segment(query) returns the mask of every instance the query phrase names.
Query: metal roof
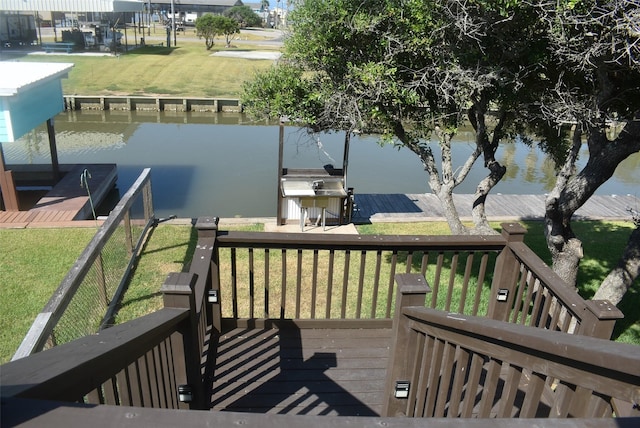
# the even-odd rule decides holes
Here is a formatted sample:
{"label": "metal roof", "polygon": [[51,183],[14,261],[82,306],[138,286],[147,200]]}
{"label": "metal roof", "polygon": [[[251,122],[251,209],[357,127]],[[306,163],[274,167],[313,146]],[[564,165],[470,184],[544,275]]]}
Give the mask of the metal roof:
{"label": "metal roof", "polygon": [[[197,5],[204,6],[222,6],[226,7],[241,6],[244,4],[241,0],[174,0],[174,5],[179,6]],[[171,0],[151,0],[151,4],[171,4]]]}
{"label": "metal roof", "polygon": [[6,97],[13,96],[39,83],[57,78],[65,77],[74,65],[71,63],[39,63],[17,62],[9,62],[1,61],[0,66],[0,96]]}
{"label": "metal roof", "polygon": [[0,0],[0,10],[5,11],[27,11],[31,12],[38,11],[62,11],[85,12],[131,12],[143,10],[145,1],[135,0]]}

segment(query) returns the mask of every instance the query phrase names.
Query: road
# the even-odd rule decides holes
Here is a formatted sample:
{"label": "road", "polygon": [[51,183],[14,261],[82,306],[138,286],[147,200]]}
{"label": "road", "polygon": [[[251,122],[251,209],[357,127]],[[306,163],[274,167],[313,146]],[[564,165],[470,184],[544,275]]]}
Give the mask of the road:
{"label": "road", "polygon": [[[232,41],[232,44],[237,45],[245,44],[262,45],[273,47],[278,47],[283,45],[283,30],[271,29],[248,28],[242,29],[240,35]],[[133,28],[127,28],[127,38],[131,45],[134,37],[144,37],[146,41],[161,42],[166,41],[166,36],[160,33],[162,26],[158,24],[155,27],[155,35],[149,35],[134,32]],[[178,46],[181,41],[199,41],[200,39],[196,36],[194,27],[186,27],[186,31],[177,33],[176,37]],[[43,38],[48,39],[54,37],[54,29],[50,27],[44,27],[40,29]],[[61,40],[63,30],[68,30],[68,28],[57,28],[56,32],[59,40]],[[260,36],[265,40],[259,40]],[[172,44],[174,39],[171,38]],[[248,36],[252,36],[250,40]]]}

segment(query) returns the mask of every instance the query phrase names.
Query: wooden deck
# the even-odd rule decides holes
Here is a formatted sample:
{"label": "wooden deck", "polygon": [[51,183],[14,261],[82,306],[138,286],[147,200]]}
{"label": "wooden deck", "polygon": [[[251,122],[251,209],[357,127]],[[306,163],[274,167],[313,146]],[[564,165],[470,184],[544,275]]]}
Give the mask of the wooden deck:
{"label": "wooden deck", "polygon": [[265,329],[249,330],[239,328],[222,335],[214,345],[213,353],[216,357],[212,374],[213,386],[211,405],[214,411],[228,411],[296,415],[376,416],[380,414],[382,408],[384,384],[390,344],[391,329]]}
{"label": "wooden deck", "polygon": [[115,164],[91,164],[89,165],[77,165],[70,167],[62,179],[27,211],[0,211],[0,227],[22,228],[34,223],[39,224],[63,224],[74,221],[92,218],[92,211],[87,189],[80,185],[80,176],[85,168],[90,172],[89,186],[94,206],[99,205],[116,183],[117,175],[117,168]]}
{"label": "wooden deck", "polygon": [[[356,194],[353,218],[354,223],[406,221],[445,220],[439,203],[434,194],[426,193],[424,194]],[[506,220],[528,220],[544,218],[545,195],[514,195],[492,194],[488,197],[486,210],[489,220],[501,221]],[[576,218],[599,220],[604,219],[630,219],[630,214],[627,210],[631,208],[640,210],[640,198],[633,195],[594,195],[576,213]],[[455,194],[454,203],[465,220],[471,211],[473,200],[473,195],[465,194]]]}

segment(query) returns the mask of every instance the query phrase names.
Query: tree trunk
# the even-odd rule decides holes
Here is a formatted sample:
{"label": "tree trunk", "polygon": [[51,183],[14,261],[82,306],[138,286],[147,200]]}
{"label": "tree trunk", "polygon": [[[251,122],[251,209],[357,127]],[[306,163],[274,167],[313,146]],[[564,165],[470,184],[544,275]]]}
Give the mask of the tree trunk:
{"label": "tree trunk", "polygon": [[[455,235],[461,235],[468,234],[468,229],[463,225],[453,200],[453,191],[457,185],[457,181],[453,175],[452,171],[451,154],[451,139],[452,135],[444,132],[438,132],[439,140],[442,153],[442,179],[439,173],[433,153],[430,147],[422,145],[419,142],[410,140],[401,125],[398,122],[395,129],[395,135],[399,138],[402,143],[419,157],[428,175],[428,183],[433,193],[438,199],[442,208],[445,218],[449,226],[451,233]],[[472,164],[478,156],[478,153],[474,153],[467,162]],[[462,169],[470,169],[470,166]]]}
{"label": "tree trunk", "polygon": [[640,141],[639,136],[640,124],[628,123],[626,127],[614,141],[608,141],[604,129],[590,129],[588,141],[589,151],[589,158],[586,165],[578,174],[574,174],[576,161],[581,145],[582,130],[578,125],[574,131],[572,148],[563,167],[559,171],[554,188],[545,200],[545,234],[552,259],[552,269],[570,286],[575,288],[579,264],[583,256],[582,243],[571,229],[571,220],[574,213],[593,195],[597,188],[611,177],[620,162],[640,149]]}
{"label": "tree trunk", "polygon": [[495,160],[486,165],[490,172],[488,176],[481,180],[477,187],[474,195],[474,199],[472,211],[472,215],[474,226],[474,233],[483,234],[498,234],[489,224],[486,214],[485,205],[487,197],[492,188],[500,181],[506,172],[506,167],[503,166]]}
{"label": "tree trunk", "polygon": [[506,173],[506,167],[500,164],[495,158],[495,154],[501,138],[501,134],[506,118],[504,112],[498,115],[496,127],[493,129],[492,138],[489,137],[489,131],[487,128],[487,101],[480,99],[468,112],[469,120],[475,131],[476,147],[483,153],[484,161],[484,166],[489,170],[489,174],[479,182],[474,195],[474,200],[471,214],[473,219],[474,227],[472,233],[477,234],[498,234],[490,225],[486,213],[485,205],[487,197],[490,191],[496,186]]}
{"label": "tree trunk", "polygon": [[609,300],[613,305],[618,305],[627,291],[633,284],[640,274],[640,218],[635,229],[632,233],[622,256],[617,265],[609,274],[599,288],[593,298],[595,300]]}

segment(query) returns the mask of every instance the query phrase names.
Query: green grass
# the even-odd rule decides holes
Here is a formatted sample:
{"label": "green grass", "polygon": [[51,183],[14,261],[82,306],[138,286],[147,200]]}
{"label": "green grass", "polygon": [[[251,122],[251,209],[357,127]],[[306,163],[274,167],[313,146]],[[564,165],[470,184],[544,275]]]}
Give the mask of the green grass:
{"label": "green grass", "polygon": [[[22,230],[0,229],[0,249],[2,256],[0,272],[0,364],[8,361],[14,353],[36,316],[42,309],[55,289],[94,234],[96,229],[72,228],[68,229],[26,229]],[[168,273],[187,269],[196,244],[196,232],[189,226],[163,224],[156,228],[142,252],[142,256],[124,299],[117,321],[123,322],[151,312],[162,306],[162,300],[159,289]],[[580,294],[586,298],[591,297],[599,284],[616,262],[625,245],[632,227],[631,223],[615,222],[576,222],[572,223],[576,233],[585,241],[585,256],[579,274]],[[617,323],[613,336],[617,341],[640,344],[640,294],[637,286],[628,292],[620,306],[626,317]],[[449,231],[444,223],[425,222],[421,223],[381,223],[359,226],[359,234],[445,234]],[[540,222],[524,222],[528,232],[525,236],[525,242],[548,263],[549,259]],[[245,230],[262,230],[262,225],[251,225],[234,228]],[[353,254],[351,273],[357,272],[358,259]],[[343,277],[335,277],[336,284],[341,284]],[[247,263],[240,258],[239,263]]]}
{"label": "green grass", "polygon": [[190,226],[162,225],[153,229],[152,234],[142,251],[140,261],[136,267],[116,319],[116,323],[122,323],[152,312],[162,306],[162,297],[159,290],[167,275],[172,272],[181,272],[186,264],[190,261],[194,251],[197,238],[197,231]]}
{"label": "green grass", "polygon": [[[211,56],[216,51],[225,49],[222,44],[216,44],[212,50],[206,51],[203,41],[184,41],[174,48],[145,46],[119,56],[41,55],[20,56],[19,61],[40,62],[70,62],[75,64],[68,77],[62,81],[64,95],[149,95],[199,97],[224,97],[237,98],[240,93],[243,80],[253,77],[256,71],[266,69],[274,63],[269,60],[256,60]],[[264,50],[270,48],[257,45],[242,45],[242,50]]]}
{"label": "green grass", "polygon": [[0,253],[2,258],[0,264],[0,362],[7,362],[17,349],[37,315],[40,312],[82,251],[96,232],[93,228],[75,228],[73,229],[30,229],[20,230],[4,229],[0,230]]}
{"label": "green grass", "polygon": [[[188,271],[190,261],[195,250],[197,239],[197,231],[190,226],[178,225],[161,225],[154,229],[150,238],[142,250],[140,261],[136,267],[122,302],[116,319],[116,323],[122,323],[152,312],[162,307],[162,297],[159,290],[167,275],[172,272]],[[262,231],[263,224],[228,227],[224,230]]]}
{"label": "green grass", "polygon": [[[572,227],[577,236],[583,241],[584,257],[581,262],[577,280],[579,294],[586,299],[590,299],[609,272],[616,265],[634,226],[632,222],[586,221],[572,221]],[[613,336],[616,341],[640,345],[640,279],[637,279],[633,288],[628,291],[618,307],[625,315],[624,319],[617,321]],[[377,223],[358,227],[359,233],[378,234],[390,233],[397,234],[445,234],[449,232],[445,223]],[[525,242],[547,265],[551,265],[551,257],[546,245],[542,222],[521,222],[527,230],[525,237]],[[500,231],[500,223],[492,223],[493,228]]]}

